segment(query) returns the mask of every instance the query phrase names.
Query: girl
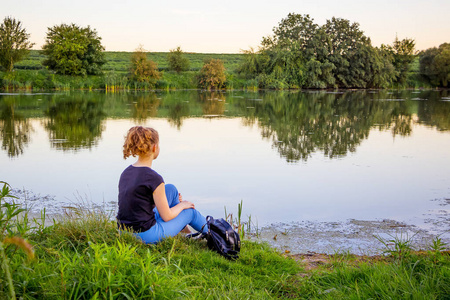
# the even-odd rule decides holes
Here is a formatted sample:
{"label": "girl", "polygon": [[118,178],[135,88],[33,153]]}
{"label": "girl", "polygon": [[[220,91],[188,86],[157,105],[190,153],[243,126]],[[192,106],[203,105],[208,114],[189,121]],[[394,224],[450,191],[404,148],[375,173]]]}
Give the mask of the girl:
{"label": "girl", "polygon": [[138,156],[138,160],[133,164],[127,167],[120,176],[118,204],[119,206],[117,218],[119,228],[130,230],[146,243],[156,243],[165,237],[175,236],[189,224],[193,228],[198,231],[207,231],[206,220],[195,208],[193,203],[183,200],[175,187],[169,184],[165,185],[163,178],[152,169],[152,162],[158,157],[160,152],[158,132],[154,129],[140,126],[135,126],[128,131],[123,148],[124,160],[130,156]]}

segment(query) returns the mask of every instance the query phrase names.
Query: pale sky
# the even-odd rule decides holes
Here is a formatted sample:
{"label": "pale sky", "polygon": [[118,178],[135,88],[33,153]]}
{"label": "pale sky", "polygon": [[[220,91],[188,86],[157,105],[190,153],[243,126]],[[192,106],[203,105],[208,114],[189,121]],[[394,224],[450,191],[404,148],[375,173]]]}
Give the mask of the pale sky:
{"label": "pale sky", "polygon": [[241,49],[259,47],[262,37],[272,34],[272,29],[289,13],[309,14],[316,24],[322,25],[334,16],[359,23],[360,27],[371,40],[373,45],[391,44],[397,35],[399,39],[410,38],[416,39],[416,50],[423,50],[450,41],[450,0],[374,0],[370,1],[352,0],[308,0],[248,1],[244,0],[214,1],[192,1],[114,0],[80,0],[76,1],[52,0],[0,0],[0,16],[2,21],[7,15],[22,21],[24,27],[30,35],[30,40],[35,43],[34,49],[40,49],[44,43],[48,26],[74,23],[84,27],[88,25],[99,33],[106,51],[133,51],[141,44],[147,50],[153,52],[166,52],[180,45],[184,52],[217,53],[240,53]]}

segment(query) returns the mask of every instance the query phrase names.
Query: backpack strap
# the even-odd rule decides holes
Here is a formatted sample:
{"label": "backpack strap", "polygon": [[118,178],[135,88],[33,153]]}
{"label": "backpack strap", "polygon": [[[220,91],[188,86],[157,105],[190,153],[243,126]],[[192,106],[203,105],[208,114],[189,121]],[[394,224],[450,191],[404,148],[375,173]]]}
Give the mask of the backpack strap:
{"label": "backpack strap", "polygon": [[[200,235],[200,234],[204,234],[203,233],[199,231],[199,232],[187,234],[186,237],[189,238],[194,238]],[[204,237],[199,237],[202,238]]]}
{"label": "backpack strap", "polygon": [[[203,233],[203,230],[206,225],[209,229],[209,221],[207,218],[207,223],[203,225],[200,231],[193,233],[187,234],[186,237],[189,238],[194,238],[200,235],[202,235],[202,236],[198,238],[201,239],[206,238],[207,233]],[[211,218],[213,217],[207,216]]]}

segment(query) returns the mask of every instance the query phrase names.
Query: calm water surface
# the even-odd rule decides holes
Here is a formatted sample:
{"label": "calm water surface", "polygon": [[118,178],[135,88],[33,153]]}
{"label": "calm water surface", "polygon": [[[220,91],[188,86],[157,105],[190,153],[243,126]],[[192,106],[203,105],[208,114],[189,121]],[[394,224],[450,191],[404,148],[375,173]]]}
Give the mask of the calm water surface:
{"label": "calm water surface", "polygon": [[225,206],[229,212],[237,213],[237,204],[243,200],[244,217],[250,215],[260,226],[276,222],[363,220],[391,219],[417,225],[424,228],[433,223],[444,231],[449,229],[450,177],[450,93],[446,91],[377,91],[336,93],[318,92],[269,92],[251,93],[243,92],[209,93],[194,91],[106,94],[102,92],[84,92],[41,94],[0,94],[0,135],[2,142],[0,153],[0,180],[8,182],[31,207],[53,210],[81,201],[92,202],[115,208],[117,201],[117,184],[121,171],[135,159],[122,159],[123,138],[129,128],[137,124],[154,127],[160,132],[161,155],[154,163],[154,169],[164,176],[166,182],[176,184],[185,199],[195,202],[197,208],[206,214],[223,217]]}

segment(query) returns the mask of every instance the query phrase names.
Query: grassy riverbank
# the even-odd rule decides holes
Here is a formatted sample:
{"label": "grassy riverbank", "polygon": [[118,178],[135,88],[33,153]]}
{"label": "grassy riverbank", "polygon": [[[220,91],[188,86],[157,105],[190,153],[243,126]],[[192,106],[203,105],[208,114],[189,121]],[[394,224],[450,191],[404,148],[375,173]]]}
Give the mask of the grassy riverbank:
{"label": "grassy riverbank", "polygon": [[[143,244],[128,234],[119,235],[115,225],[106,214],[96,211],[79,213],[73,210],[61,221],[46,227],[38,225],[21,236],[34,248],[34,259],[29,258],[12,243],[6,249],[16,295],[25,299],[151,299],[155,298],[162,299],[189,298],[200,299],[243,299],[249,297],[255,299],[283,298],[287,295],[297,295],[296,275],[300,269],[295,260],[287,259],[265,245],[247,241],[243,242],[241,255],[238,261],[232,262],[209,250],[203,241],[189,240],[181,236],[167,239],[155,246]],[[8,296],[6,277],[2,274],[0,282],[0,299]],[[23,220],[15,224],[17,230],[24,232],[24,228],[32,224]]]}
{"label": "grassy riverbank", "polygon": [[[52,90],[105,89],[112,91],[117,90],[144,90],[152,88],[147,84],[143,83],[135,82],[129,79],[130,64],[131,52],[105,52],[105,57],[106,63],[103,67],[103,75],[80,76],[58,75],[44,67],[42,63],[45,57],[40,50],[31,50],[29,56],[24,60],[15,64],[15,70],[10,73],[0,72],[0,88],[7,91],[24,90],[35,90],[33,91]],[[246,81],[242,79],[237,78],[235,71],[244,59],[244,54],[218,54],[196,53],[184,53],[185,57],[189,59],[190,63],[190,67],[188,71],[178,73],[173,71],[168,70],[167,52],[160,52],[156,53],[148,53],[147,57],[157,63],[159,71],[161,72],[161,77],[156,83],[155,89],[197,89],[197,75],[205,60],[210,59],[221,59],[227,71],[227,87],[232,89],[235,88],[242,88],[246,86]]]}
{"label": "grassy riverbank", "polygon": [[[153,88],[145,83],[132,82],[129,77],[131,52],[105,52],[106,63],[103,67],[103,75],[80,76],[58,75],[41,65],[45,57],[40,50],[31,50],[29,56],[24,60],[15,64],[15,70],[10,73],[0,72],[0,90],[9,91],[25,90],[29,91],[70,90],[80,90],[103,89],[112,91],[119,90],[144,90]],[[178,73],[168,70],[167,53],[163,52],[147,53],[148,58],[156,62],[162,77],[156,83],[155,88],[165,90],[188,89],[198,89],[197,76],[206,59],[219,59],[223,61],[226,72],[226,89],[257,89],[259,82],[255,79],[244,78],[236,72],[245,59],[245,54],[220,54],[198,53],[184,53],[190,62],[190,70]],[[417,56],[408,74],[406,85],[401,87],[392,86],[392,88],[430,88],[430,86],[422,81],[419,75],[419,59]]]}
{"label": "grassy riverbank", "polygon": [[[61,221],[56,221],[50,226],[45,226],[42,219],[28,220],[26,212],[22,212],[21,217],[13,216],[20,208],[5,203],[7,193],[4,189],[0,201],[1,214],[0,219],[0,251],[2,255],[2,264],[0,280],[0,299],[7,299],[13,294],[23,299],[260,299],[449,299],[450,291],[450,255],[438,238],[427,252],[413,252],[405,241],[386,241],[387,256],[361,257],[345,254],[316,257],[310,260],[310,255],[290,256],[278,253],[267,245],[244,240],[238,261],[229,261],[209,250],[203,241],[189,240],[181,236],[165,240],[157,245],[144,245],[129,234],[118,235],[115,224],[106,213],[93,209],[89,211],[70,209]],[[14,285],[8,284],[9,278]]]}

